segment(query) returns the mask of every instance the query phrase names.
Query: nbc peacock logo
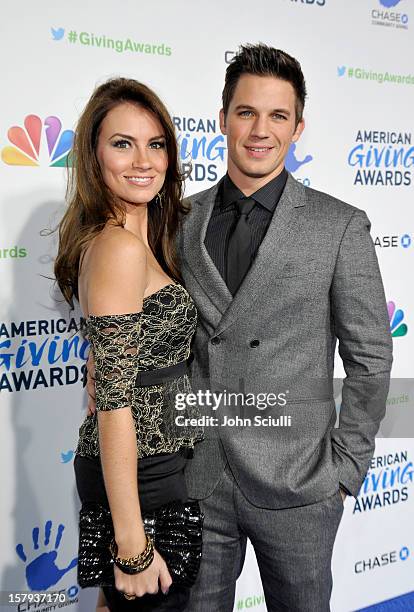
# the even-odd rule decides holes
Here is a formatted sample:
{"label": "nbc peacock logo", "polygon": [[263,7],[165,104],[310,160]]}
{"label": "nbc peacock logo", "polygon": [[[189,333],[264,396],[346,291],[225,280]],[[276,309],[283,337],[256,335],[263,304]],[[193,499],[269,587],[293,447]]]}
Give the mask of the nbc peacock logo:
{"label": "nbc peacock logo", "polygon": [[59,118],[55,116],[49,116],[43,122],[38,115],[27,115],[24,121],[24,127],[14,126],[9,129],[7,134],[10,145],[5,146],[1,152],[1,158],[7,165],[24,166],[36,166],[47,165],[51,167],[64,167],[72,165],[70,152],[72,148],[75,133],[70,129],[62,131],[62,124]]}
{"label": "nbc peacock logo", "polygon": [[408,331],[407,324],[403,323],[404,317],[404,311],[400,309],[396,309],[396,304],[390,300],[387,305],[390,324],[391,334],[393,338],[398,337],[402,337],[406,335]]}

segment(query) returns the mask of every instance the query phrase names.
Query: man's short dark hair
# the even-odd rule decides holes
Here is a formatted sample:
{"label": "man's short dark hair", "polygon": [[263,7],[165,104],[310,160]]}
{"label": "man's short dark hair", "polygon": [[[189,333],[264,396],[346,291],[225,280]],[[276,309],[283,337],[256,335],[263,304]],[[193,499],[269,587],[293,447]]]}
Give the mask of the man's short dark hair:
{"label": "man's short dark hair", "polygon": [[225,83],[222,96],[224,114],[226,117],[229,106],[238,82],[241,76],[245,74],[250,74],[260,76],[272,76],[287,81],[293,86],[296,96],[296,122],[298,123],[302,118],[306,95],[306,87],[304,78],[300,64],[296,59],[281,50],[260,43],[255,45],[247,44],[240,47],[239,51],[232,59],[226,70]]}

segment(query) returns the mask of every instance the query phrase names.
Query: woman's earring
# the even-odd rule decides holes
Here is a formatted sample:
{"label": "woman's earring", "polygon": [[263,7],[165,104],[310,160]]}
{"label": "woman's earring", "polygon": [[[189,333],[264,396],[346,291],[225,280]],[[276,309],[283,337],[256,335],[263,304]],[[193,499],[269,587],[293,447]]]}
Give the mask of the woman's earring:
{"label": "woman's earring", "polygon": [[163,208],[164,196],[163,192],[158,192],[156,197],[156,201],[160,208]]}

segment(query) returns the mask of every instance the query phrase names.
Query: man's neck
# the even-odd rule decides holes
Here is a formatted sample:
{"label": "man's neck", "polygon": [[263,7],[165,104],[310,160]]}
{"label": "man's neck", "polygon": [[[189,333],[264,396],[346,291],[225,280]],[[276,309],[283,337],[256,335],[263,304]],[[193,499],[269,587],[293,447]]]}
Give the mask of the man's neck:
{"label": "man's neck", "polygon": [[283,172],[285,166],[282,166],[276,171],[270,175],[262,177],[254,177],[248,176],[242,173],[237,169],[229,166],[227,172],[234,185],[246,196],[248,197],[273,180]]}

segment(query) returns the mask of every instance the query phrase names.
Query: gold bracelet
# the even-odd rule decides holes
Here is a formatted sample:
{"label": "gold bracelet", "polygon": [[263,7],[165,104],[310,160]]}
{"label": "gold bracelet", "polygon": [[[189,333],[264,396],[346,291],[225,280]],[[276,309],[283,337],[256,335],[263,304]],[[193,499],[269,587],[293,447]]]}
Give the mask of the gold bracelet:
{"label": "gold bracelet", "polygon": [[118,557],[118,547],[114,537],[111,542],[109,548],[113,561],[124,573],[131,574],[142,572],[152,563],[154,556],[154,546],[152,538],[146,534],[146,546],[143,552],[136,556],[127,558]]}

